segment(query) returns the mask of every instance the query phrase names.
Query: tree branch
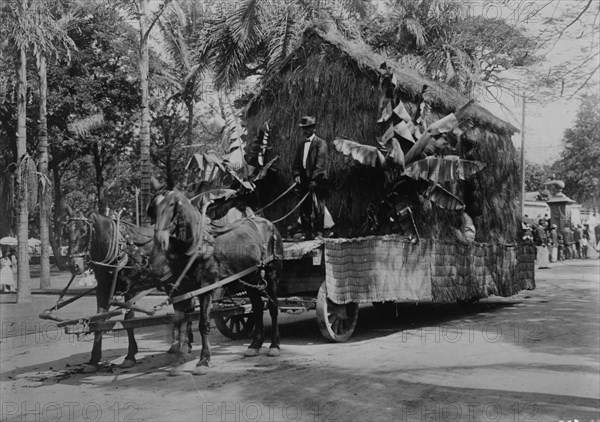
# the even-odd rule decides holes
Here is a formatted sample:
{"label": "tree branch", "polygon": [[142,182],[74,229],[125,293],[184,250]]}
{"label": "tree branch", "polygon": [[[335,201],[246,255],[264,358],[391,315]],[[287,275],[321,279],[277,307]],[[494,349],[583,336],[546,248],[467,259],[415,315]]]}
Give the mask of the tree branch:
{"label": "tree branch", "polygon": [[590,5],[592,4],[592,0],[588,0],[587,4],[583,9],[577,16],[576,18],[572,20],[569,24],[562,29],[555,41],[550,51],[552,51],[556,45],[556,44],[561,38],[565,31],[579,20],[584,13],[588,10]]}
{"label": "tree branch", "polygon": [[589,81],[596,73],[600,68],[600,65],[597,65],[595,69],[591,72],[590,73],[586,79],[579,87],[568,99],[572,99],[582,88],[586,86]]}

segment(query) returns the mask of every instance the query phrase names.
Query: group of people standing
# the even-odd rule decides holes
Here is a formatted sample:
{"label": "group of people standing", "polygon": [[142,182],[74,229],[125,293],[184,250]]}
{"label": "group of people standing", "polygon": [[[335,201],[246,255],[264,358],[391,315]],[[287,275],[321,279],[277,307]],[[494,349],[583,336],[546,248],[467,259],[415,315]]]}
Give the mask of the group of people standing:
{"label": "group of people standing", "polygon": [[593,233],[588,224],[567,225],[559,232],[557,225],[550,223],[550,219],[546,216],[538,220],[538,224],[524,224],[524,231],[523,240],[529,241],[533,242],[536,246],[544,246],[548,248],[550,262],[555,262],[572,259],[586,259],[590,257],[588,253],[590,248],[600,250],[600,244],[596,246],[596,242],[600,239],[600,224],[594,228]]}
{"label": "group of people standing", "polygon": [[16,277],[17,265],[16,257],[13,249],[6,248],[2,247],[2,256],[0,259],[0,291],[5,292],[10,292],[16,290],[16,285],[15,281]]}

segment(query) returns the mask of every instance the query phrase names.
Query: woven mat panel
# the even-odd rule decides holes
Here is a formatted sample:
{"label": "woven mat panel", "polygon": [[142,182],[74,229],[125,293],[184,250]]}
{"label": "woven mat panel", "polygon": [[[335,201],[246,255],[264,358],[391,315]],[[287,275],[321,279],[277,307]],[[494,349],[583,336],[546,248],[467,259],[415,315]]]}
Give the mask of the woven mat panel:
{"label": "woven mat panel", "polygon": [[401,237],[387,236],[373,237],[328,240],[325,245],[325,260],[327,289],[329,298],[337,304],[385,301],[425,301],[446,302],[480,299],[492,295],[511,296],[522,290],[531,290],[535,288],[534,276],[536,251],[535,245],[505,245],[478,243],[473,244],[424,240],[415,245]]}
{"label": "woven mat panel", "polygon": [[335,303],[342,304],[353,302],[362,303],[384,301],[431,301],[431,275],[432,243],[423,241],[415,245],[401,237],[391,236],[371,237],[351,239],[337,239],[327,240],[325,244],[325,258],[327,293],[329,298]]}
{"label": "woven mat panel", "polygon": [[298,260],[310,253],[314,250],[319,248],[324,242],[323,240],[307,240],[309,241],[291,242],[283,242],[284,252],[283,260]]}
{"label": "woven mat panel", "polygon": [[455,242],[439,242],[435,242],[432,275],[432,284],[433,300],[440,302],[452,302],[458,300],[466,300],[484,298],[497,292],[496,282],[498,278],[498,264],[496,246],[488,244],[470,244]]}
{"label": "woven mat panel", "polygon": [[521,244],[516,247],[516,260],[515,277],[514,292],[511,294],[515,294],[521,290],[534,290],[536,286],[535,283],[535,260],[537,251],[535,245]]}

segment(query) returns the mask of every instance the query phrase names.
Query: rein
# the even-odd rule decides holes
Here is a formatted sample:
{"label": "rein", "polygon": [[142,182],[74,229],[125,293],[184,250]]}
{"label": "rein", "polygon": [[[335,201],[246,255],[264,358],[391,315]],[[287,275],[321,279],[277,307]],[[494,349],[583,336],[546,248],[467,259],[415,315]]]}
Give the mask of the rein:
{"label": "rein", "polygon": [[281,194],[269,203],[255,212],[255,214],[257,214],[263,211],[267,208],[271,206],[282,198],[290,192],[297,184],[297,182],[295,182]]}
{"label": "rein", "polygon": [[310,192],[309,190],[304,196],[292,210],[282,217],[276,220],[272,221],[273,224],[280,222],[284,220],[288,217],[301,206],[301,205],[307,198]]}

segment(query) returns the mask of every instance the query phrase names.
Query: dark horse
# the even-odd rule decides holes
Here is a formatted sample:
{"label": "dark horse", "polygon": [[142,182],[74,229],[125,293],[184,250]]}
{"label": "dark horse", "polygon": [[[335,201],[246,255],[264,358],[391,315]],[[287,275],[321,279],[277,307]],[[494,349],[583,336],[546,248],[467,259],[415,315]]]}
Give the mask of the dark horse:
{"label": "dark horse", "polygon": [[[115,272],[119,266],[113,294],[123,294],[126,301],[130,299],[139,291],[153,287],[160,275],[150,270],[149,262],[153,246],[154,228],[141,228],[125,222],[119,222],[94,212],[87,217],[82,214],[76,217],[68,206],[65,210],[68,218],[63,228],[63,235],[68,241],[71,272],[75,275],[83,273],[87,266],[92,266],[97,283],[96,292],[97,313],[108,312]],[[97,372],[102,352],[102,332],[95,332],[91,358],[84,368],[85,373]],[[127,330],[129,344],[127,354],[121,367],[128,368],[136,363],[135,355],[138,349],[132,328]],[[131,309],[125,314],[125,319],[134,318],[134,313]]]}
{"label": "dark horse", "polygon": [[[188,272],[179,286],[171,286],[170,294],[172,297],[210,285],[220,280],[251,268],[257,269],[243,278],[251,303],[255,327],[253,341],[245,353],[246,357],[257,356],[264,340],[263,311],[263,294],[268,300],[268,308],[272,320],[271,341],[268,356],[279,356],[279,347],[277,291],[283,248],[281,236],[275,226],[269,221],[260,217],[243,218],[227,226],[218,227],[211,225],[209,218],[202,219],[202,214],[181,191],[176,190],[160,190],[153,198],[148,209],[149,216],[155,220],[155,246],[152,259],[152,266],[158,268],[166,264],[174,277],[180,275],[190,259],[194,260]],[[208,337],[210,326],[209,319],[212,295],[211,291],[200,296],[200,314],[199,328],[202,338],[202,348],[200,358],[193,374],[203,374],[210,363],[210,348]],[[173,369],[173,376],[181,372],[177,369]],[[180,352],[179,363],[183,363],[183,357]]]}

